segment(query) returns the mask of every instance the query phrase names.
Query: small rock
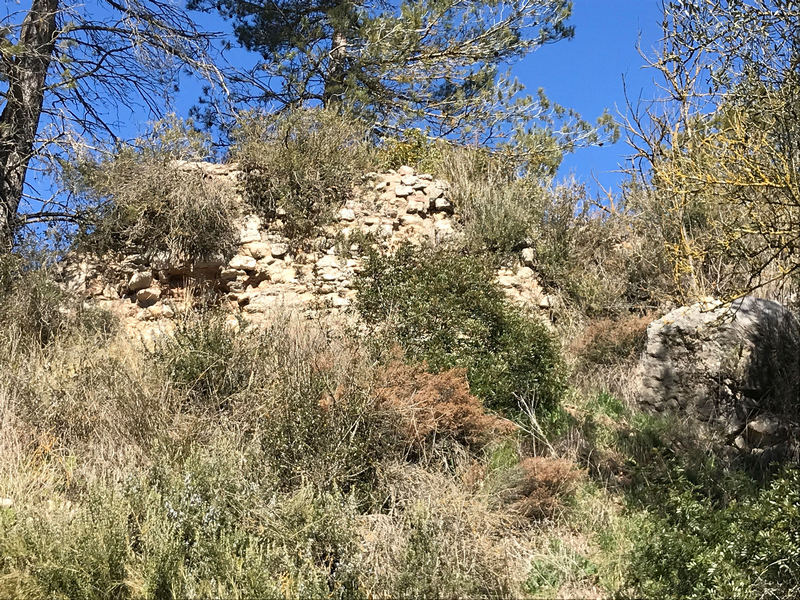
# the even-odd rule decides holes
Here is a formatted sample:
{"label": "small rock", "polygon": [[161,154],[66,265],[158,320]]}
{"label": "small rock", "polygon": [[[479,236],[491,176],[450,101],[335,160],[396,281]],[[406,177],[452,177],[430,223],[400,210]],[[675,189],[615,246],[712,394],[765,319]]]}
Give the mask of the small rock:
{"label": "small rock", "polygon": [[240,330],[240,324],[238,319],[233,315],[229,315],[231,316],[227,317],[223,325],[224,329],[231,332],[236,333]]}
{"label": "small rock", "polygon": [[173,318],[175,315],[175,313],[171,306],[164,304],[161,313],[163,318]]}
{"label": "small rock", "polygon": [[14,503],[12,499],[10,498],[0,498],[0,509],[7,509],[13,507]]}
{"label": "small rock", "polygon": [[532,248],[524,248],[521,253],[521,259],[523,264],[528,267],[531,267],[535,265],[535,250]]}
{"label": "small rock", "polygon": [[435,200],[442,197],[444,195],[444,191],[441,187],[437,186],[427,186],[426,191],[428,196],[431,200]]}
{"label": "small rock", "polygon": [[540,298],[538,305],[540,309],[546,310],[551,308],[553,304],[552,298],[548,295],[545,295]]}
{"label": "small rock", "polygon": [[747,423],[744,434],[747,440],[752,446],[761,447],[771,445],[781,440],[780,432],[781,428],[780,422],[777,418],[766,415],[760,415],[755,419]]}
{"label": "small rock", "polygon": [[331,307],[332,306],[335,308],[343,308],[349,306],[351,303],[349,299],[341,297],[337,295],[332,295],[330,298]]}
{"label": "small rock", "polygon": [[516,275],[519,279],[524,280],[533,279],[535,276],[535,272],[529,267],[522,267],[517,270]]}
{"label": "small rock", "polygon": [[402,185],[398,185],[395,189],[395,195],[402,198],[407,197],[414,193],[414,191],[412,187]]}
{"label": "small rock", "polygon": [[256,259],[250,256],[242,255],[236,255],[230,260],[229,264],[229,268],[247,271],[252,271],[256,269],[257,265]]}
{"label": "small rock", "polygon": [[319,274],[319,276],[322,280],[327,282],[334,281],[341,279],[342,275],[340,271],[336,269],[326,269]]}
{"label": "small rock", "polygon": [[318,260],[315,264],[315,268],[318,270],[329,268],[339,268],[340,264],[337,256],[330,254],[326,254]]}
{"label": "small rock", "polygon": [[270,244],[259,241],[257,242],[251,242],[244,245],[242,249],[243,253],[252,257],[257,260],[265,257],[270,254]]}
{"label": "small rock", "polygon": [[430,174],[426,173],[424,174],[417,175],[419,179],[425,181],[432,181],[434,177]]}
{"label": "small rock", "polygon": [[412,187],[418,183],[418,178],[413,175],[403,175],[400,181],[402,185]]}
{"label": "small rock", "polygon": [[415,173],[415,169],[409,166],[405,165],[403,165],[397,169],[398,174],[401,176],[413,175]]}
{"label": "small rock", "polygon": [[355,214],[353,210],[349,208],[342,208],[339,212],[339,219],[347,222],[351,222],[355,220]]}
{"label": "small rock", "polygon": [[401,225],[405,226],[422,223],[424,218],[416,214],[405,214],[400,217],[400,221]]}
{"label": "small rock", "polygon": [[225,268],[220,271],[219,277],[223,281],[230,281],[234,280],[238,277],[247,275],[244,270],[229,268]]}
{"label": "small rock", "polygon": [[136,294],[136,300],[139,305],[145,307],[152,305],[161,298],[161,292],[160,288],[152,287],[139,290]]}
{"label": "small rock", "polygon": [[389,181],[381,181],[375,185],[375,191],[380,192],[382,192],[386,190],[389,186]]}
{"label": "small rock", "polygon": [[130,292],[137,292],[150,286],[153,280],[152,273],[151,271],[138,271],[133,273],[128,283],[128,288]]}
{"label": "small rock", "polygon": [[288,244],[282,243],[276,243],[271,245],[271,256],[277,259],[281,259],[285,257],[289,252],[289,248]]}
{"label": "small rock", "polygon": [[381,218],[377,215],[372,215],[365,217],[363,220],[364,224],[370,226],[376,225],[380,222]]}
{"label": "small rock", "polygon": [[296,278],[296,273],[295,269],[291,267],[285,268],[279,262],[270,267],[268,272],[270,281],[277,283],[292,283]]}
{"label": "small rock", "polygon": [[438,240],[453,234],[454,230],[449,220],[441,220],[434,223],[434,228],[437,240]]}
{"label": "small rock", "polygon": [[416,198],[411,198],[408,202],[406,211],[411,214],[416,213],[421,213],[425,212],[424,206],[423,202]]}
{"label": "small rock", "polygon": [[434,201],[434,207],[437,211],[448,212],[452,212],[453,208],[452,204],[446,199],[442,197],[437,197]]}

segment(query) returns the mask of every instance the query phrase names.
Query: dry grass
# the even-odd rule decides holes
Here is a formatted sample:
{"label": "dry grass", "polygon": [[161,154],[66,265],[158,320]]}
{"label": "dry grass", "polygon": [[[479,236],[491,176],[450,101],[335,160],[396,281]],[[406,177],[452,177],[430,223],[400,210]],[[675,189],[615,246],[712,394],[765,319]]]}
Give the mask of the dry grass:
{"label": "dry grass", "polygon": [[[535,532],[516,512],[494,501],[483,482],[485,467],[469,484],[466,469],[485,460],[474,450],[510,427],[506,421],[487,415],[467,389],[463,372],[453,371],[434,376],[418,368],[395,365],[381,373],[359,341],[342,331],[279,314],[265,331],[238,334],[231,339],[237,351],[228,356],[213,336],[184,336],[178,345],[150,353],[120,337],[101,336],[78,329],[64,329],[45,346],[19,343],[20,332],[5,330],[0,350],[0,497],[11,499],[11,508],[0,508],[0,594],[30,597],[93,597],[101,589],[114,589],[127,598],[159,595],[249,597],[287,595],[374,596],[505,597],[521,595]],[[237,386],[189,386],[198,356],[222,357]],[[212,331],[212,316],[195,317],[181,327]],[[424,443],[436,461],[426,461],[408,451],[408,443]],[[178,370],[168,356],[190,361]]]}

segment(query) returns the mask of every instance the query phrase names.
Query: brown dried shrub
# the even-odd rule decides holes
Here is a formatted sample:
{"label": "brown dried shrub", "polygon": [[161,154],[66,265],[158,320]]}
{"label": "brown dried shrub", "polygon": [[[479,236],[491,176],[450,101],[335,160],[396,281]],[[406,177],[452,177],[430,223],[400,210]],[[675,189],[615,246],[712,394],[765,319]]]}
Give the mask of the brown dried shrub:
{"label": "brown dried shrub", "polygon": [[481,400],[470,393],[465,368],[455,368],[435,374],[427,373],[422,366],[393,363],[386,368],[379,382],[377,396],[380,402],[398,415],[401,425],[401,433],[411,446],[420,447],[436,438],[447,437],[471,446],[481,446],[495,436],[512,432],[516,427],[508,420],[486,413]]}
{"label": "brown dried shrub", "polygon": [[517,513],[532,520],[551,518],[564,509],[568,501],[575,493],[580,482],[584,476],[584,472],[573,462],[563,459],[544,457],[530,457],[524,459],[515,467],[503,473],[499,483],[500,489],[496,496],[501,502]]}
{"label": "brown dried shrub", "polygon": [[650,314],[639,316],[631,315],[615,319],[606,318],[597,320],[590,323],[578,340],[572,346],[572,350],[584,364],[597,365],[606,365],[615,364],[634,357],[643,350],[646,339],[646,331],[648,324],[655,318]]}

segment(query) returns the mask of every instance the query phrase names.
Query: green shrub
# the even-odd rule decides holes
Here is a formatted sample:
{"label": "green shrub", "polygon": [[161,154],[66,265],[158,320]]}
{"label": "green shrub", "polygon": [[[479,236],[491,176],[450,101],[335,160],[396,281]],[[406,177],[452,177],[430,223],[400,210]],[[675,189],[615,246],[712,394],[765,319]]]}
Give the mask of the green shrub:
{"label": "green shrub", "polygon": [[375,324],[388,319],[392,333],[412,359],[427,361],[429,368],[436,372],[455,366],[467,368],[471,390],[492,408],[512,412],[518,408],[518,399],[534,405],[537,410],[548,412],[556,406],[564,389],[564,368],[559,355],[558,343],[541,322],[528,317],[509,306],[498,286],[492,282],[493,274],[487,263],[451,250],[419,250],[407,245],[392,256],[371,255],[357,281],[359,311],[368,322]]}
{"label": "green shrub", "polygon": [[254,363],[258,358],[258,349],[254,346],[248,346],[249,336],[238,337],[225,323],[224,314],[202,313],[198,318],[181,322],[173,335],[160,338],[152,357],[156,364],[165,369],[168,379],[173,385],[186,394],[189,400],[202,403],[220,403],[230,396],[245,388],[257,367]]}
{"label": "green shrub", "polygon": [[232,255],[238,242],[238,230],[234,222],[238,214],[232,183],[207,177],[200,171],[184,171],[177,169],[173,160],[202,160],[209,150],[190,124],[169,120],[158,123],[150,134],[133,145],[115,149],[104,158],[79,157],[64,169],[63,177],[67,187],[88,202],[87,219],[78,236],[79,248],[100,254],[110,251],[133,251],[147,254],[166,253],[172,260],[204,260]]}
{"label": "green shrub", "polygon": [[276,115],[244,114],[232,135],[234,143],[230,158],[238,162],[244,173],[243,186],[245,200],[269,220],[279,217],[284,224],[287,235],[292,238],[309,234],[316,227],[327,222],[344,201],[351,195],[354,181],[365,173],[373,162],[374,146],[369,142],[368,129],[359,119],[334,110],[318,109],[307,109]]}
{"label": "green shrub", "polygon": [[126,581],[126,566],[130,553],[126,537],[127,531],[125,505],[121,498],[91,490],[79,505],[57,498],[37,506],[35,510],[0,508],[0,553],[3,557],[0,567],[0,596],[10,598],[68,598],[72,599],[127,598],[131,596]]}
{"label": "green shrub", "polygon": [[555,597],[560,587],[566,583],[585,582],[593,582],[597,577],[598,568],[585,557],[568,547],[560,540],[556,538],[551,538],[542,554],[531,561],[530,570],[524,585],[525,591],[533,597],[548,598]]}
{"label": "green shrub", "polygon": [[434,142],[425,136],[423,132],[418,129],[410,129],[403,132],[402,138],[386,140],[379,153],[386,168],[395,169],[405,165],[412,166],[421,171],[429,171],[436,169],[446,147],[445,142]]}
{"label": "green shrub", "polygon": [[743,494],[722,504],[704,494],[698,486],[688,485],[685,479],[676,479],[671,490],[660,498],[661,509],[651,517],[637,537],[631,561],[628,583],[630,594],[636,597],[661,598],[791,598],[800,596],[800,469],[791,466],[783,469],[768,486],[759,491]]}

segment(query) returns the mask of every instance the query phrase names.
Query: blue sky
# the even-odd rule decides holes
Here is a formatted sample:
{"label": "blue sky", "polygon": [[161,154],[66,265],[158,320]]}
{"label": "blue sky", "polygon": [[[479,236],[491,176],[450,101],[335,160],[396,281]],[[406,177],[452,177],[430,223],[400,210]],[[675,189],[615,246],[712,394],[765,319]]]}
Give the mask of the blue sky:
{"label": "blue sky", "polygon": [[[617,109],[624,112],[623,74],[633,101],[641,93],[643,97],[652,97],[654,90],[653,73],[642,67],[643,61],[636,48],[639,35],[642,49],[650,54],[660,36],[661,10],[659,0],[574,0],[572,23],[575,27],[575,37],[569,41],[562,41],[538,50],[517,67],[516,71],[521,82],[532,91],[542,86],[550,99],[560,104],[576,109],[586,119],[592,121],[607,107],[616,115]],[[594,178],[605,188],[617,189],[622,176],[614,172],[630,152],[624,138],[616,144],[580,150],[566,157],[559,174],[564,177],[572,174],[587,184],[590,190],[597,190]]]}

